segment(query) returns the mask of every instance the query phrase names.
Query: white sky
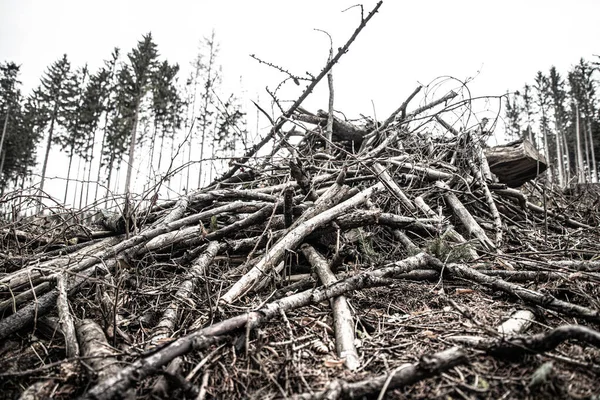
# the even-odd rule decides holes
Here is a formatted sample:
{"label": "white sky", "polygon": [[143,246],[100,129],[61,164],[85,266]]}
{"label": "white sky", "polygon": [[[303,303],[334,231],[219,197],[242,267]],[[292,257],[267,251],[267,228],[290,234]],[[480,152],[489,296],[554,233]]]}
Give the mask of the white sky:
{"label": "white sky", "polygon": [[[357,1],[211,0],[106,0],[93,2],[88,0],[0,0],[0,61],[13,61],[22,65],[21,79],[27,90],[36,86],[46,67],[66,53],[75,67],[88,63],[93,70],[118,46],[125,55],[144,34],[151,31],[162,56],[186,69],[195,55],[199,40],[214,29],[221,47],[220,60],[226,80],[236,83],[241,78],[249,95],[264,102],[268,99],[263,87],[274,88],[283,75],[249,58],[251,53],[301,75],[308,71],[316,75],[324,65],[328,56],[329,40],[314,28],[330,32],[336,49],[344,44],[359,23],[359,9],[355,8],[342,12]],[[473,96],[499,95],[532,82],[537,70],[547,71],[552,64],[563,74],[582,57],[592,59],[594,54],[600,54],[600,0],[545,1],[527,0],[486,1],[482,0],[442,0],[404,1],[386,0],[334,71],[337,109],[352,117],[377,114],[379,120],[385,119],[421,83],[426,85],[439,76],[449,75],[463,80],[477,76],[469,86]],[[326,81],[304,106],[311,110],[327,107]],[[373,0],[363,1],[365,16],[377,3]],[[289,99],[295,99],[302,90],[294,87]]]}

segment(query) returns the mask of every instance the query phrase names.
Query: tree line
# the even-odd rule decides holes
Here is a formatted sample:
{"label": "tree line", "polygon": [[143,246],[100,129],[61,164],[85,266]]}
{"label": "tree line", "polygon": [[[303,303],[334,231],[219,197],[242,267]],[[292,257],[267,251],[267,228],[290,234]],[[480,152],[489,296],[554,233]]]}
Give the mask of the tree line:
{"label": "tree line", "polygon": [[[19,79],[20,66],[10,60],[0,64],[0,118],[2,129],[0,140],[0,196],[8,189],[24,188],[38,182],[39,193],[44,193],[47,168],[51,162],[51,150],[56,147],[68,156],[63,203],[81,207],[113,193],[129,193],[133,188],[136,175],[141,171],[156,178],[154,183],[173,180],[171,162],[176,156],[186,161],[186,167],[179,175],[185,175],[185,183],[180,182],[180,190],[204,183],[216,171],[215,160],[232,156],[240,143],[247,143],[246,117],[235,94],[224,96],[220,88],[222,73],[218,61],[219,46],[213,33],[202,40],[189,77],[180,82],[180,66],[161,58],[151,33],[146,34],[124,57],[119,48],[115,48],[99,69],[92,71],[86,66],[74,67],[66,54],[51,64],[44,73],[38,86],[27,95],[22,93],[22,84]],[[41,174],[32,176],[37,164],[41,162]],[[43,149],[43,154],[35,154],[38,146]],[[124,168],[125,180],[118,178]]]}
{"label": "tree line", "polygon": [[554,66],[549,69],[548,73],[538,72],[532,83],[525,84],[521,90],[506,94],[505,121],[507,136],[514,139],[528,139],[544,155],[549,165],[548,179],[561,187],[571,183],[598,182],[598,158],[600,154],[600,110],[598,106],[598,82],[595,76],[600,66],[600,56],[594,56],[599,59],[595,61],[587,61],[583,58],[569,70],[565,76],[561,75]]}

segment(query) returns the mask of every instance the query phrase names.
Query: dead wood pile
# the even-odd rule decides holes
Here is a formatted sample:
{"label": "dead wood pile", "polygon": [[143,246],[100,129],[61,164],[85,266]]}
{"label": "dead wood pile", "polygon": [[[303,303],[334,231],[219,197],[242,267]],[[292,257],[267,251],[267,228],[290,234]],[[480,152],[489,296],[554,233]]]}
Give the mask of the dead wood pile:
{"label": "dead wood pile", "polygon": [[[103,216],[103,227],[77,224],[77,213],[52,219],[30,219],[2,226],[0,325],[3,388],[12,396],[49,396],[59,398],[172,397],[251,398],[354,398],[381,393],[427,398],[439,396],[526,396],[540,390],[553,395],[592,395],[599,375],[600,271],[597,203],[564,196],[540,182],[529,182],[522,191],[497,182],[487,162],[481,127],[457,133],[444,119],[444,104],[456,95],[452,93],[407,113],[408,100],[387,122],[351,123],[334,118],[331,142],[323,134],[328,115],[297,110],[292,119],[305,130],[297,145],[285,134],[276,142],[269,157],[246,161],[236,174],[194,194],[127,215]],[[435,136],[417,120],[427,118],[446,134]],[[526,369],[515,376],[511,373],[517,364]],[[576,385],[567,383],[576,374]]]}
{"label": "dead wood pile", "polygon": [[[450,123],[456,92],[409,109],[418,89],[387,120],[347,122],[325,112],[311,113],[296,106],[285,115],[287,131],[279,120],[271,131],[272,145],[267,156],[234,160],[230,171],[211,186],[180,198],[122,214],[103,216],[96,225],[83,225],[77,212],[57,218],[28,219],[0,225],[0,385],[6,398],[281,398],[320,399],[377,397],[402,398],[587,398],[597,395],[600,372],[600,248],[598,196],[590,192],[584,202],[577,193],[566,197],[539,178],[516,190],[498,181],[486,157],[484,125],[458,131]],[[0,200],[6,203],[18,200],[8,195]]]}

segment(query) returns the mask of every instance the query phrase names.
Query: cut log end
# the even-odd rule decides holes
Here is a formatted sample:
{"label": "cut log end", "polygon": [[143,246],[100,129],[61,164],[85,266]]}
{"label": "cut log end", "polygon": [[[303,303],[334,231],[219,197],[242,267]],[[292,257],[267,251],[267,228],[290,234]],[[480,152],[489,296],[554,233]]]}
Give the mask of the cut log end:
{"label": "cut log end", "polygon": [[518,187],[533,179],[542,173],[547,169],[547,163],[544,156],[536,150],[532,143],[526,140],[519,140],[507,144],[494,147],[485,150],[485,154],[488,160],[491,172],[495,174],[500,182],[505,184],[510,187]]}

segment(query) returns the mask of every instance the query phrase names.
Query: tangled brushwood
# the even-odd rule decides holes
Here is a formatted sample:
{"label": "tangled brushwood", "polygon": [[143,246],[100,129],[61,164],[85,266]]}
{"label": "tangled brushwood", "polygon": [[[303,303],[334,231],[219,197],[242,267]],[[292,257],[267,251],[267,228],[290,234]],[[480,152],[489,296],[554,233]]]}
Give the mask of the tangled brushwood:
{"label": "tangled brushwood", "polygon": [[[541,173],[547,162],[524,141],[492,149],[483,145],[488,134],[484,123],[457,130],[456,109],[470,107],[455,91],[411,107],[420,87],[385,121],[364,120],[349,122],[327,111],[312,113],[299,107],[305,94],[274,124],[271,132],[244,157],[231,161],[231,169],[212,185],[174,201],[159,201],[145,208],[130,204],[119,214],[105,214],[91,223],[83,223],[81,212],[16,220],[0,225],[0,385],[6,398],[185,398],[252,399],[423,398],[590,398],[600,395],[600,271],[599,196],[591,185],[566,193],[553,187]],[[21,200],[18,194],[6,194],[1,200],[5,206]],[[313,85],[338,61],[333,57]],[[377,9],[363,19],[357,34]]]}

